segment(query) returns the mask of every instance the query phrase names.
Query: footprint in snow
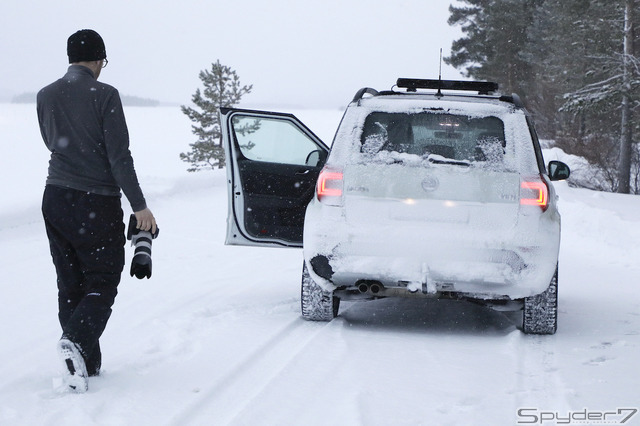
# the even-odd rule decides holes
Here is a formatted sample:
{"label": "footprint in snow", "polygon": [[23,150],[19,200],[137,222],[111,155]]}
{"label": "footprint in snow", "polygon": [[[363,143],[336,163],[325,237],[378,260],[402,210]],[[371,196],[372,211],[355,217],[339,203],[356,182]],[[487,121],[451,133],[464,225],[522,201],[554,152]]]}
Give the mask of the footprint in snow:
{"label": "footprint in snow", "polygon": [[608,357],[604,356],[602,356],[590,360],[584,363],[585,365],[589,365],[596,366],[600,365],[606,362],[615,359],[613,358]]}
{"label": "footprint in snow", "polygon": [[603,342],[599,345],[597,345],[591,346],[591,349],[603,349],[611,347],[614,344],[610,342]]}

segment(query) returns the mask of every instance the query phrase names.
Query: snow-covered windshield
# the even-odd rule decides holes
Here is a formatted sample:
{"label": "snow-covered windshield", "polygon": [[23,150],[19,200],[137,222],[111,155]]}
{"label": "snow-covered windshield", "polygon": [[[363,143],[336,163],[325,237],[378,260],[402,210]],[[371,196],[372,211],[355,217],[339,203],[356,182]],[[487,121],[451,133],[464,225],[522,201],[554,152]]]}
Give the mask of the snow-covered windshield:
{"label": "snow-covered windshield", "polygon": [[487,163],[494,165],[502,164],[506,148],[504,122],[496,116],[474,117],[427,111],[418,113],[404,113],[372,112],[366,117],[361,137],[361,153],[372,159],[387,160],[391,158],[401,161],[409,160],[412,155],[435,162],[469,165],[476,162]]}

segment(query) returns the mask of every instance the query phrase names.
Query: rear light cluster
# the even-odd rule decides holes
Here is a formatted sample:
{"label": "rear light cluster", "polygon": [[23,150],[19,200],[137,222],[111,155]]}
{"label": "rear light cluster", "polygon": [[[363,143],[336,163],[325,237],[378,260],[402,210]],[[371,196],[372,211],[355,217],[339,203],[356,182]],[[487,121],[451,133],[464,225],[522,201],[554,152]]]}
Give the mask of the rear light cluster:
{"label": "rear light cluster", "polygon": [[316,190],[317,199],[324,204],[335,206],[341,206],[343,203],[343,173],[341,169],[335,168],[325,167],[320,173],[317,181]]}
{"label": "rear light cluster", "polygon": [[549,190],[546,182],[541,179],[533,180],[529,180],[521,181],[521,188],[520,205],[526,205],[539,206],[543,212],[547,210],[549,199]]}
{"label": "rear light cluster", "polygon": [[[316,190],[317,199],[324,204],[334,206],[343,206],[344,175],[342,170],[338,168],[326,167],[320,173],[317,181]],[[549,201],[549,190],[546,182],[540,178],[535,179],[529,179],[521,181],[520,198],[520,205],[526,205],[537,206],[541,208],[543,212],[547,210]]]}

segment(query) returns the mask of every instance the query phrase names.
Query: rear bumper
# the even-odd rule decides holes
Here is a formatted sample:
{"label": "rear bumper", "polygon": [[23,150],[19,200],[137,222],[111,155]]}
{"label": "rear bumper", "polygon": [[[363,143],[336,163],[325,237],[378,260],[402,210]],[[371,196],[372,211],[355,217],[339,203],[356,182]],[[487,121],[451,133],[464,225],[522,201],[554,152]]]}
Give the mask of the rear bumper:
{"label": "rear bumper", "polygon": [[315,279],[328,290],[341,289],[356,289],[361,281],[376,281],[387,289],[408,289],[430,295],[436,295],[441,292],[454,293],[478,299],[517,299],[542,293],[547,288],[556,268],[561,234],[558,214],[537,217],[534,226],[532,221],[525,221],[508,230],[476,230],[472,235],[454,227],[447,229],[444,225],[431,223],[399,225],[395,223],[393,227],[377,227],[374,232],[366,227],[352,228],[337,216],[330,221],[308,218],[315,226],[305,226],[304,255],[308,266]]}

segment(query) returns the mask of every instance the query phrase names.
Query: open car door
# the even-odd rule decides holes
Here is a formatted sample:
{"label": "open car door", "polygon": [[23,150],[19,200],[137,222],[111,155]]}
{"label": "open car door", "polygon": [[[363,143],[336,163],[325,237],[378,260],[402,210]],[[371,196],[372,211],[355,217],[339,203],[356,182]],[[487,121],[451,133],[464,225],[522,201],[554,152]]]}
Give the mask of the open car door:
{"label": "open car door", "polygon": [[329,153],[329,148],[312,132],[294,116],[290,114],[225,108],[220,108],[220,120],[227,172],[228,196],[228,210],[226,244],[235,245],[301,247],[306,207],[314,195],[316,181]]}

